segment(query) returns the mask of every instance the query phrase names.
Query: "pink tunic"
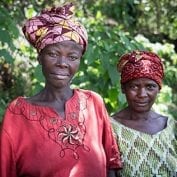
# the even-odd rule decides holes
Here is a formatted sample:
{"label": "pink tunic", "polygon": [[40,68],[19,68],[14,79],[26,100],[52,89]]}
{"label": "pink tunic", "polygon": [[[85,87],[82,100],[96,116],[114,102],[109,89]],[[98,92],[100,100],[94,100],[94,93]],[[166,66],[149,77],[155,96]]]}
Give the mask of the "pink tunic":
{"label": "pink tunic", "polygon": [[112,131],[109,121],[109,117],[106,111],[102,98],[94,92],[78,89],[74,90],[74,96],[66,102],[65,111],[66,119],[62,119],[53,109],[49,107],[36,105],[28,103],[23,97],[19,97],[12,102],[8,107],[5,114],[2,126],[1,134],[0,155],[0,177],[82,177],[106,177],[107,169],[117,168],[121,168],[120,156]]}

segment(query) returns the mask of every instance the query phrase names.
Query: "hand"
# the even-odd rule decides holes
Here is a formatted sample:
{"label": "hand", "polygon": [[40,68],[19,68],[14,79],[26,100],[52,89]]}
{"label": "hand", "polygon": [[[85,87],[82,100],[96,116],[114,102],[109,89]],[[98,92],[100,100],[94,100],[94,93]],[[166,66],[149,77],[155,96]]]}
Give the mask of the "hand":
{"label": "hand", "polygon": [[115,169],[110,169],[112,170],[108,170],[108,177],[119,177],[118,173],[117,175],[117,170]]}

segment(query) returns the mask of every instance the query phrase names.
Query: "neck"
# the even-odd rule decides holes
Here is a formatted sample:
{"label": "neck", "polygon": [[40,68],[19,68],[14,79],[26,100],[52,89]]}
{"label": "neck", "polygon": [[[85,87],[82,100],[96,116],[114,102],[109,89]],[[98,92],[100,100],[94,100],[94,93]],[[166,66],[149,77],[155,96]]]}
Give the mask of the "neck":
{"label": "neck", "polygon": [[43,98],[47,100],[53,102],[51,101],[62,100],[66,100],[71,97],[72,97],[73,93],[73,90],[69,87],[62,88],[56,89],[55,87],[55,89],[48,86],[46,86],[42,92],[42,94]]}
{"label": "neck", "polygon": [[154,116],[154,112],[150,110],[145,112],[137,112],[129,108],[127,108],[128,114],[129,119],[134,120],[148,120],[153,118]]}

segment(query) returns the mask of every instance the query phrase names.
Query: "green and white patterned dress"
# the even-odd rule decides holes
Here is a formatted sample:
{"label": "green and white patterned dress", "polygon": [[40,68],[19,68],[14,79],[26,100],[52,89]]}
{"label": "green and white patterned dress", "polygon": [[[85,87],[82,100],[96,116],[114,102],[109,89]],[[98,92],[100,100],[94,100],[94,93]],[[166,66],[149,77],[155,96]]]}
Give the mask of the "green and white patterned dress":
{"label": "green and white patterned dress", "polygon": [[111,118],[112,125],[117,138],[117,142],[119,146],[122,155],[123,165],[123,169],[118,173],[122,177],[177,177],[177,138],[175,135],[175,131],[177,134],[177,127],[174,119],[168,117],[167,127],[161,131],[156,134],[152,135],[135,130],[127,127]]}

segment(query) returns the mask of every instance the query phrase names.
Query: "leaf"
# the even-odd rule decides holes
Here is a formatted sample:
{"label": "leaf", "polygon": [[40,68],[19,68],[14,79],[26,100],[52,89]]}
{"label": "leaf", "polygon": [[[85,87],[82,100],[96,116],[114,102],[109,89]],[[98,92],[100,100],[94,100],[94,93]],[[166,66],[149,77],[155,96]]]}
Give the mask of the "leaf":
{"label": "leaf", "polygon": [[108,65],[108,70],[109,76],[113,85],[116,85],[118,82],[118,73],[116,67],[117,66]]}
{"label": "leaf", "polygon": [[5,49],[1,49],[0,52],[0,56],[3,56],[7,63],[13,63],[13,59],[9,52]]}
{"label": "leaf", "polygon": [[84,58],[85,62],[89,65],[93,63],[95,60],[95,56],[97,56],[97,52],[94,50],[94,46],[91,44],[89,44],[86,52],[83,58]]}
{"label": "leaf", "polygon": [[40,82],[44,82],[44,77],[42,73],[42,70],[40,65],[36,65],[38,66],[34,69],[34,75],[36,79]]}
{"label": "leaf", "polygon": [[3,29],[0,28],[0,41],[3,43],[7,42],[8,44],[12,43],[12,41],[11,37],[9,33]]}

